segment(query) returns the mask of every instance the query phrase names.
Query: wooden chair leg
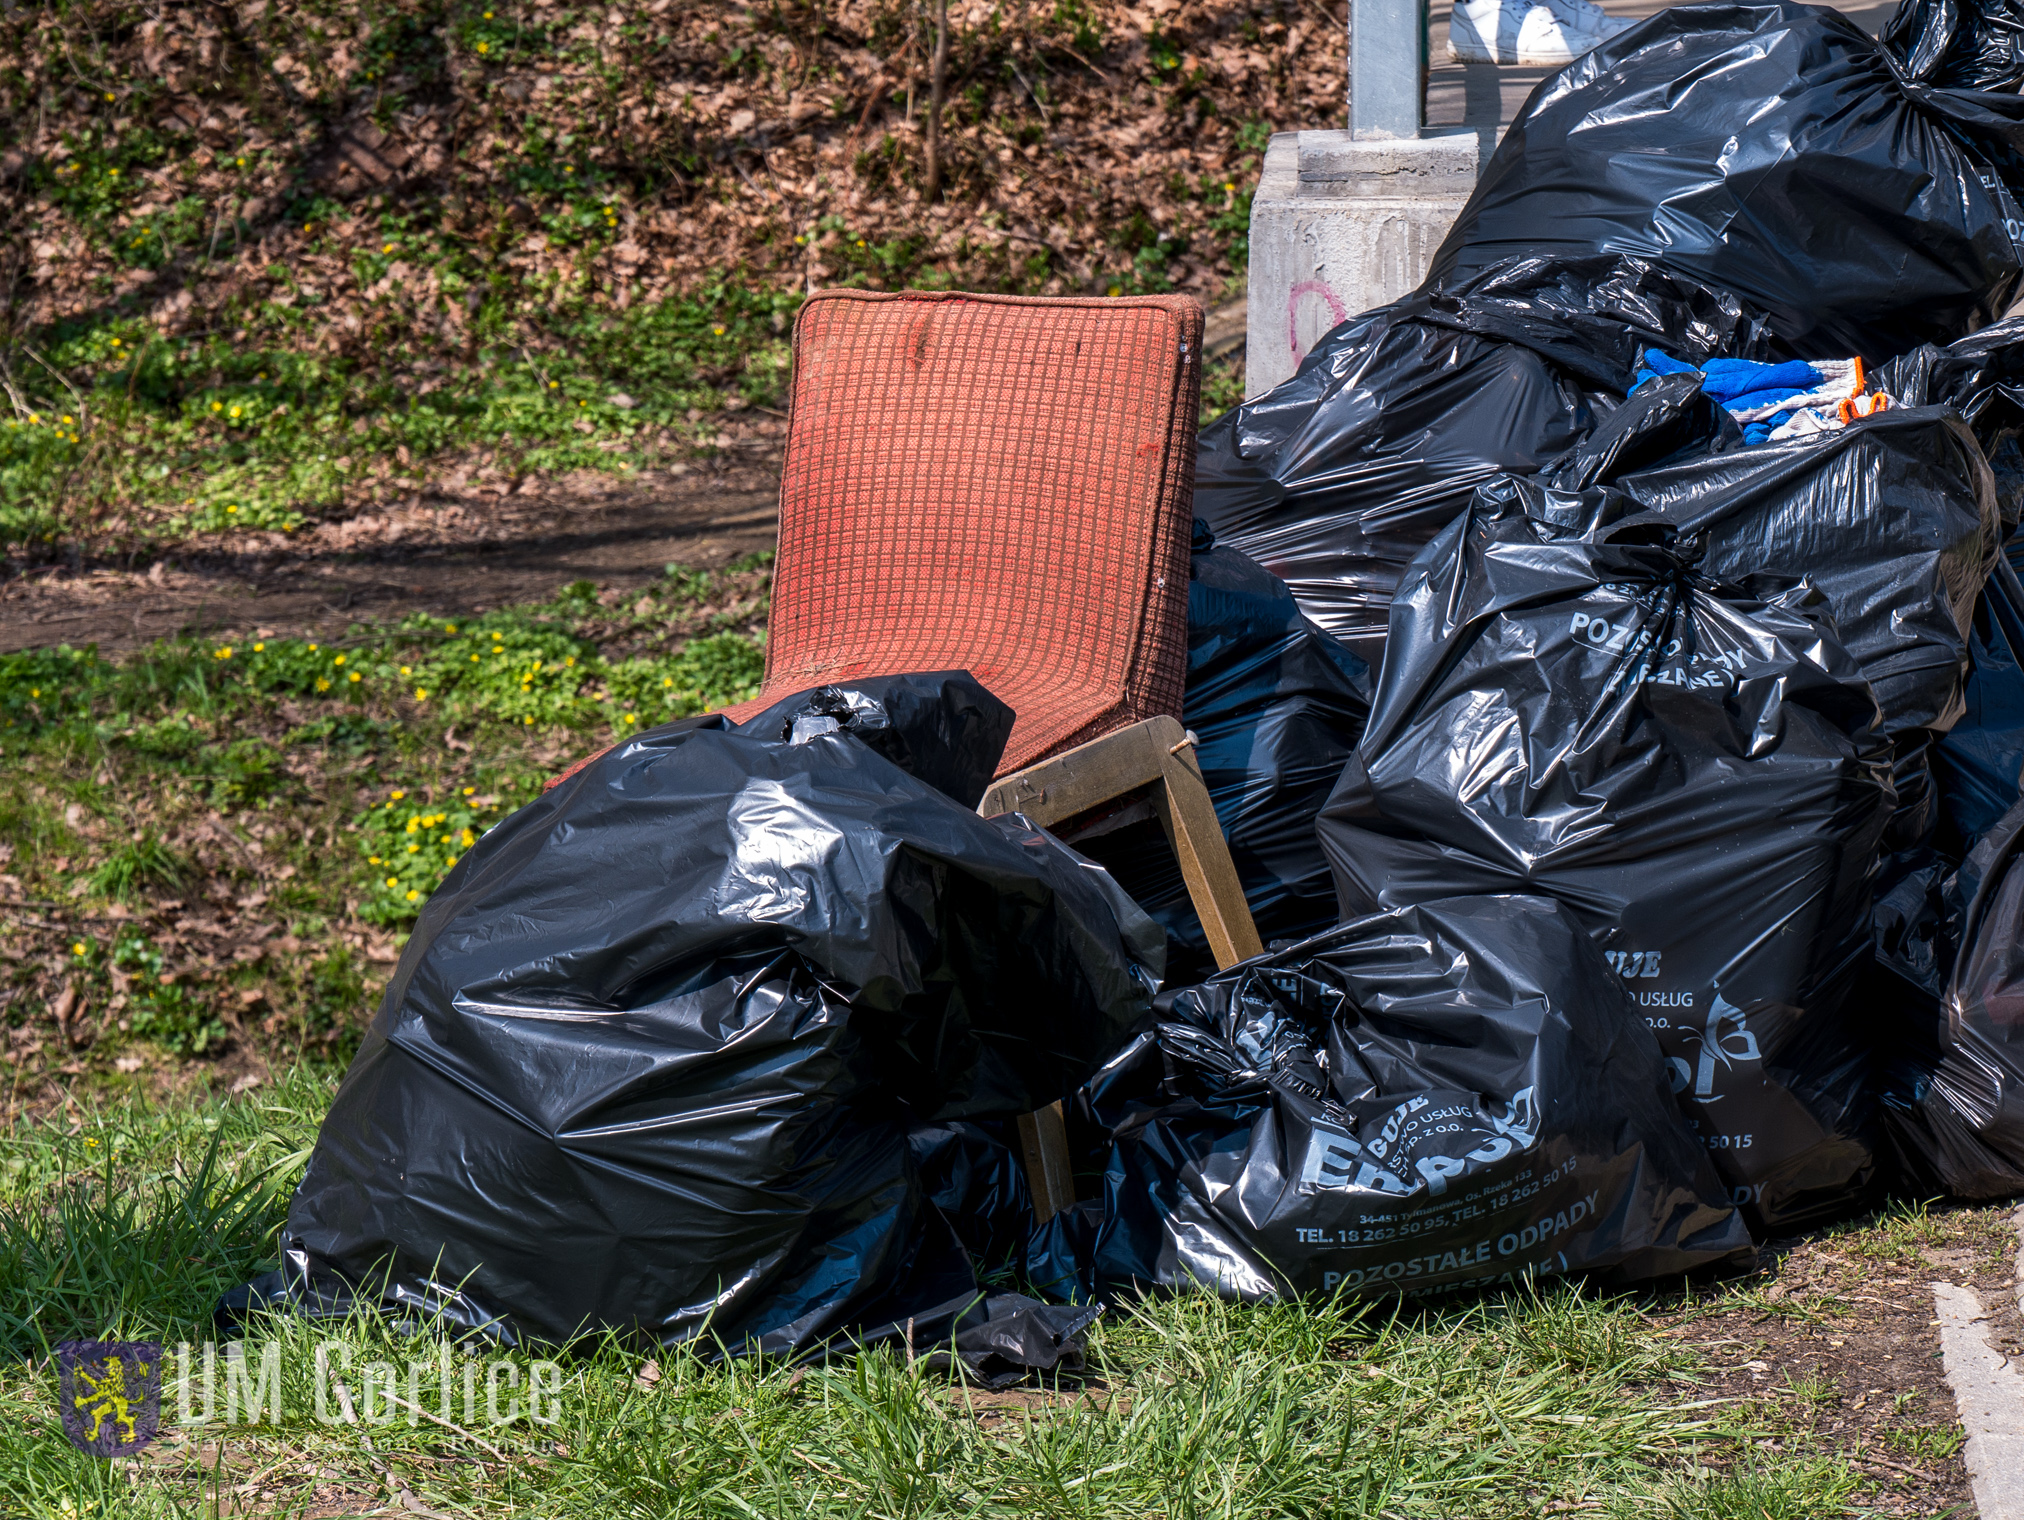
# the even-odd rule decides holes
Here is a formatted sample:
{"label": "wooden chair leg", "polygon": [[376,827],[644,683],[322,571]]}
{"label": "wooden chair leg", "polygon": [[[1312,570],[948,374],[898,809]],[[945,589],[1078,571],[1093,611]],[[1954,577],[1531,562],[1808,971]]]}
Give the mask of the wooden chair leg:
{"label": "wooden chair leg", "polygon": [[[999,780],[987,792],[978,810],[985,817],[1017,810],[1045,829],[1147,786],[1219,968],[1225,968],[1264,951],[1186,730],[1172,717],[1159,717],[1119,730]],[[1062,1107],[1057,1103],[1019,1119],[1020,1137],[1037,1216],[1042,1223],[1074,1201]]]}
{"label": "wooden chair leg", "polygon": [[1154,801],[1219,970],[1263,953],[1264,949],[1199,766],[1190,745],[1162,754],[1163,785],[1154,791]]}
{"label": "wooden chair leg", "polygon": [[1019,1116],[1017,1121],[1022,1150],[1037,1220],[1043,1223],[1075,1202],[1073,1180],[1068,1151],[1063,1105],[1057,1101],[1037,1111]]}

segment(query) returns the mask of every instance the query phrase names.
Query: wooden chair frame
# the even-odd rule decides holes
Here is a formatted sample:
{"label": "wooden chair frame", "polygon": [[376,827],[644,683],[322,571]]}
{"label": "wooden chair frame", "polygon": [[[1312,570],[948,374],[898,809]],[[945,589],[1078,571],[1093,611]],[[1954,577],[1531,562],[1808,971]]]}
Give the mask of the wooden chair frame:
{"label": "wooden chair frame", "polygon": [[[978,809],[984,817],[1018,811],[1045,829],[1148,788],[1219,969],[1228,967],[1264,951],[1194,753],[1194,738],[1172,717],[1162,716],[1132,724],[1001,778],[986,793]],[[1063,1109],[1059,1101],[1018,1120],[1022,1148],[1037,1217],[1042,1223],[1075,1201]]]}

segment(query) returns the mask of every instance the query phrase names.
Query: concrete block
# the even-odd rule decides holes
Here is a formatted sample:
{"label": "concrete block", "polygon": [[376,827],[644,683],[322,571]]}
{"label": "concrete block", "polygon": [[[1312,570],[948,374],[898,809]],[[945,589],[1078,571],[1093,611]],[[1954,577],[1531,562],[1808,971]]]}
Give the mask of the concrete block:
{"label": "concrete block", "polygon": [[1246,360],[1246,397],[1261,394],[1285,381],[1324,334],[1344,320],[1405,295],[1420,285],[1436,251],[1474,187],[1479,167],[1494,144],[1492,132],[1460,127],[1417,139],[1357,141],[1345,130],[1276,134],[1270,141],[1251,213]]}

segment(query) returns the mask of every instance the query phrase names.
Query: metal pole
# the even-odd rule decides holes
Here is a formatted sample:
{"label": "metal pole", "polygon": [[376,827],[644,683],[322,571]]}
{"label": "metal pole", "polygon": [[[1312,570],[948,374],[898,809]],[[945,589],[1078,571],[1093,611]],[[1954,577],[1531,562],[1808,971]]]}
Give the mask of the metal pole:
{"label": "metal pole", "polygon": [[1349,15],[1349,128],[1353,140],[1381,141],[1418,138],[1424,125],[1428,14],[1427,0],[1351,0]]}

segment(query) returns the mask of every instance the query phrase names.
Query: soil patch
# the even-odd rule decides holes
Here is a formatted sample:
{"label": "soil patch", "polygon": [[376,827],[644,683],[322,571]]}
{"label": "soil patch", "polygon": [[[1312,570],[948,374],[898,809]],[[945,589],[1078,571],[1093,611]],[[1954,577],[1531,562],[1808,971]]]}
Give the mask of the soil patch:
{"label": "soil patch", "polygon": [[2024,1355],[2024,1322],[2017,1311],[2017,1237],[2006,1207],[1898,1210],[1848,1228],[1766,1246],[1756,1283],[1724,1291],[1712,1301],[1682,1303],[1657,1315],[1669,1334],[1700,1350],[1706,1359],[1684,1396],[1753,1405],[1781,1434],[1764,1443],[1767,1453],[1799,1451],[1848,1460],[1873,1487],[1864,1498],[1882,1513],[1929,1517],[1975,1513],[1961,1450],[1962,1440],[1954,1394],[1944,1378],[1932,1283],[1946,1280],[1974,1287],[1992,1317],[1992,1342],[2009,1356]]}
{"label": "soil patch", "polygon": [[396,620],[416,611],[442,616],[548,599],[573,580],[628,588],[658,579],[669,562],[708,568],[775,544],[779,456],[775,443],[671,470],[626,477],[585,472],[557,479],[528,478],[509,490],[425,493],[398,505],[292,537],[244,534],[216,547],[193,547],[142,570],[109,565],[56,566],[0,585],[0,653],[61,644],[89,645],[110,656],[176,634],[326,637],[355,622]]}

